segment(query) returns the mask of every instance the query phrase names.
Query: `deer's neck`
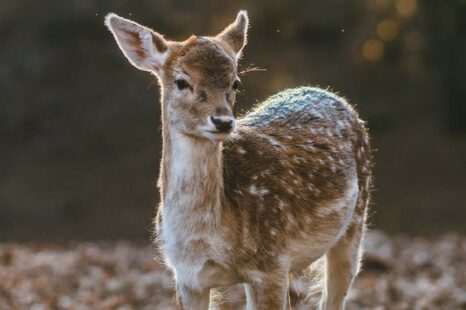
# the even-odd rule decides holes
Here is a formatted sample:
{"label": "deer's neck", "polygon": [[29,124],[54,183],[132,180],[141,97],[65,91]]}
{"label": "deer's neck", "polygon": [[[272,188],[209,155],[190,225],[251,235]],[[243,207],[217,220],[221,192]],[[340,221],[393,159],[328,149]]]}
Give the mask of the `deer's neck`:
{"label": "deer's neck", "polygon": [[219,215],[223,189],[222,156],[221,147],[221,143],[214,143],[205,139],[185,135],[171,128],[164,121],[163,132],[163,149],[161,169],[161,187],[162,202],[165,208],[180,209],[177,211],[198,212],[206,214],[207,211],[211,215]]}

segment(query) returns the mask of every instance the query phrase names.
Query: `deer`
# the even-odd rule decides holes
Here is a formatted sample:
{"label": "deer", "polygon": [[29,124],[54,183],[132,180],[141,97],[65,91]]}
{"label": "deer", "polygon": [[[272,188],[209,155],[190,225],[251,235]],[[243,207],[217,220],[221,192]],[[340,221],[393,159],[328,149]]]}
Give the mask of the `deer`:
{"label": "deer", "polygon": [[247,309],[287,309],[289,275],[306,269],[318,259],[324,259],[322,292],[318,308],[323,309],[344,309],[347,294],[360,268],[371,186],[372,158],[368,130],[356,111],[345,99],[327,90],[308,86],[284,90],[267,99],[241,118],[234,118],[233,109],[240,84],[238,62],[246,45],[249,19],[246,11],[240,11],[235,20],[216,36],[191,36],[183,42],[169,40],[152,29],[112,13],[106,16],[105,23],[127,60],[136,68],[154,74],[160,86],[162,150],[158,186],[161,199],[155,219],[156,241],[162,253],[164,262],[173,273],[176,284],[176,301],[181,309],[208,309],[211,302],[211,292],[220,287],[244,285]]}

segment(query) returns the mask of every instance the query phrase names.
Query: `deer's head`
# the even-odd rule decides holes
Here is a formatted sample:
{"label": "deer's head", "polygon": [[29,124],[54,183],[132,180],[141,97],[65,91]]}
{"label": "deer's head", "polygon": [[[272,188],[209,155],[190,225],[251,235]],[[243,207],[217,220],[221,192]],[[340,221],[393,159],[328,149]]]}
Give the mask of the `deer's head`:
{"label": "deer's head", "polygon": [[109,14],[106,18],[106,24],[114,36],[121,50],[132,65],[139,69],[153,73],[158,77],[163,89],[164,119],[170,127],[182,134],[218,141],[226,139],[235,128],[235,119],[232,112],[237,90],[240,84],[237,72],[237,61],[246,42],[248,23],[248,18],[245,11],[240,11],[235,21],[227,27],[218,35],[209,37],[199,36],[192,36],[184,42],[168,41],[160,34],[151,29],[113,14]]}

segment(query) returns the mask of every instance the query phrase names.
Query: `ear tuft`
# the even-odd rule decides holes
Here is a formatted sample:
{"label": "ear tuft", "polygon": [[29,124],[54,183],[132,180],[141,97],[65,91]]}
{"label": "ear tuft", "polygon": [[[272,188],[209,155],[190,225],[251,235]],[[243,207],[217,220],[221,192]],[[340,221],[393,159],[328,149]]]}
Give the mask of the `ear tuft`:
{"label": "ear tuft", "polygon": [[249,25],[249,21],[247,11],[241,9],[238,13],[235,21],[224,29],[217,37],[219,38],[228,44],[238,56],[240,55],[242,50],[247,43],[247,30]]}
{"label": "ear tuft", "polygon": [[109,13],[105,19],[105,24],[112,33],[118,45],[128,60],[137,68],[141,70],[157,73],[161,68],[166,58],[166,53],[168,48],[163,36],[155,32],[150,29],[130,20],[121,17],[113,13]]}

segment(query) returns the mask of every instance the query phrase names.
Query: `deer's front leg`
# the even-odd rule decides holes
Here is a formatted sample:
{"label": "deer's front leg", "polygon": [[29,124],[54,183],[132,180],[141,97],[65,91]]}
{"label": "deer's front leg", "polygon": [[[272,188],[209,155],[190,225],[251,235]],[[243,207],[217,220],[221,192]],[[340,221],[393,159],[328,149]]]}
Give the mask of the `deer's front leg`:
{"label": "deer's front leg", "polygon": [[[254,292],[254,296],[255,306],[258,308],[255,310],[264,310],[273,309],[275,310],[286,309],[287,302],[288,282],[288,271],[282,271],[274,274],[270,274],[259,281],[254,281],[251,285]],[[250,305],[247,306],[251,307]]]}
{"label": "deer's front leg", "polygon": [[177,296],[179,307],[184,310],[209,310],[210,289],[206,289],[199,291],[189,288],[183,285],[177,285]]}

